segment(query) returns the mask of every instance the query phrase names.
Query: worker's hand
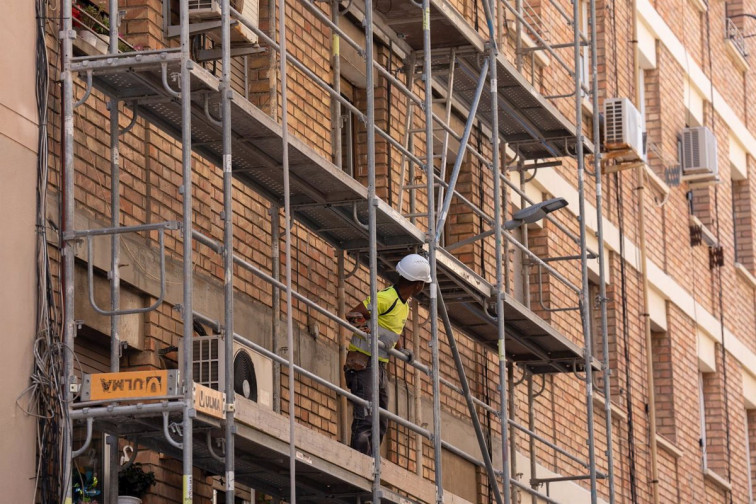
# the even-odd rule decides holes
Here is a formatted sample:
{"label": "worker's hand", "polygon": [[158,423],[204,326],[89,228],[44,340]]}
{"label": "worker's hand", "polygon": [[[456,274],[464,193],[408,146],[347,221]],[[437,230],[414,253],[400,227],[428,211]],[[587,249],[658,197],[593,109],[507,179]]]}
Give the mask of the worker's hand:
{"label": "worker's hand", "polygon": [[346,318],[352,325],[364,331],[367,327],[367,321],[362,313],[355,311],[353,311],[346,314]]}
{"label": "worker's hand", "polygon": [[408,363],[412,363],[414,359],[414,355],[412,351],[413,350],[405,349],[400,349],[402,350],[398,350],[406,357]]}

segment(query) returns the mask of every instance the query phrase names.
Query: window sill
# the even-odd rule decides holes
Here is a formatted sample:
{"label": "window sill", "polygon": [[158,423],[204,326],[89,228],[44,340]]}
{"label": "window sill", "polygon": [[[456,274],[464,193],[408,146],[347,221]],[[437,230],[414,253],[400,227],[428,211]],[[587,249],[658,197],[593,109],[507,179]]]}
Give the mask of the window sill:
{"label": "window sill", "polygon": [[646,177],[647,182],[648,182],[651,189],[659,196],[661,200],[665,200],[668,196],[670,192],[670,189],[666,182],[659,177],[650,167],[647,162],[644,166],[644,170]]}
{"label": "window sill", "polygon": [[703,243],[709,247],[715,248],[719,246],[719,244],[716,237],[712,231],[701,222],[699,218],[692,214],[689,219],[690,226],[700,227],[702,232],[702,237]]}
{"label": "window sill", "polygon": [[756,278],[743,264],[736,262],[735,267],[737,273],[745,279],[747,283],[749,283],[752,288],[756,288]]}
{"label": "window sill", "polygon": [[708,6],[705,0],[690,0],[690,3],[698,10],[703,13],[707,11],[708,10]]}
{"label": "window sill", "polygon": [[724,490],[728,491],[732,491],[732,484],[711,469],[708,468],[703,471],[704,478],[712,482]]}
{"label": "window sill", "polygon": [[[616,404],[612,400],[611,405],[611,412],[612,416],[619,419],[623,421],[627,421],[627,416],[625,412]],[[594,404],[601,405],[602,409],[605,408],[606,402],[603,393],[596,392],[593,396],[593,400]]]}
{"label": "window sill", "polygon": [[662,435],[657,434],[656,439],[657,445],[670,454],[674,457],[678,459],[683,458],[684,452],[677,447],[674,443],[670,441]]}

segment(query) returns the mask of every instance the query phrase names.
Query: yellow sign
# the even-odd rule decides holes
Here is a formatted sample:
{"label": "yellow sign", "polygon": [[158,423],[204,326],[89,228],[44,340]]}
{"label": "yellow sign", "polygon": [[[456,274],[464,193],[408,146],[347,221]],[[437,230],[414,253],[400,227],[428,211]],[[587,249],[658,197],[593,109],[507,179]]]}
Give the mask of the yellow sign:
{"label": "yellow sign", "polygon": [[126,372],[93,374],[89,376],[90,381],[90,393],[89,400],[107,400],[168,396],[169,384],[169,375],[167,370],[155,370],[153,371],[136,371]]}
{"label": "yellow sign", "polygon": [[223,419],[225,416],[225,409],[226,397],[225,393],[221,392],[200,384],[194,383],[193,388],[194,407],[196,411],[203,413],[216,418]]}

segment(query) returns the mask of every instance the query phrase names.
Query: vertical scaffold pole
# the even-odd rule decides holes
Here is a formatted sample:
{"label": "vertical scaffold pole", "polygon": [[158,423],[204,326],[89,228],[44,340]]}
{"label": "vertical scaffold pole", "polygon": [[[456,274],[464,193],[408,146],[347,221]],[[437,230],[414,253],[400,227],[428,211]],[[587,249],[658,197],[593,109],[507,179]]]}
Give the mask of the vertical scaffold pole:
{"label": "vertical scaffold pole", "polygon": [[192,268],[193,264],[192,229],[192,154],[191,121],[191,84],[190,73],[193,63],[190,58],[190,47],[188,2],[182,1],[180,7],[181,85],[182,133],[182,184],[180,192],[183,196],[183,305],[182,309],[183,321],[183,361],[182,365],[184,380],[183,437],[182,476],[182,504],[191,504],[193,500],[193,482],[192,478],[193,466],[193,365],[193,285]]}
{"label": "vertical scaffold pole", "polygon": [[[112,314],[110,318],[111,338],[110,361],[110,372],[116,372],[120,371],[121,344],[119,330],[119,316],[116,312],[120,307],[120,234],[114,232],[111,236],[110,294]],[[119,151],[119,112],[117,100],[109,100],[108,105],[110,116],[110,152],[111,174],[111,227],[115,229],[120,225],[120,174]],[[118,477],[119,461],[117,456],[111,455],[109,463],[110,471],[108,499],[110,503],[115,504],[117,500],[118,490]],[[116,453],[118,449],[118,441],[116,437],[108,434],[111,453]],[[117,1],[111,0],[111,13],[113,8],[117,9]],[[94,260],[90,256],[89,261]]]}
{"label": "vertical scaffold pole", "polygon": [[111,54],[118,54],[118,34],[120,17],[118,9],[118,0],[109,0],[109,48],[108,52]]}
{"label": "vertical scaffold pole", "polygon": [[287,59],[286,0],[279,0],[278,4],[279,16],[279,54],[281,89],[281,119],[283,151],[282,156],[284,203],[285,245],[286,265],[285,269],[286,283],[286,310],[288,378],[289,399],[288,403],[289,423],[289,442],[290,504],[296,504],[296,446],[295,433],[296,421],[294,357],[292,283],[291,220],[290,170],[289,161],[287,75]]}
{"label": "vertical scaffold pole", "polygon": [[500,411],[502,446],[502,471],[504,504],[511,504],[511,481],[507,426],[508,416],[508,387],[505,344],[506,324],[504,307],[505,287],[503,281],[502,265],[504,260],[503,255],[502,213],[503,207],[500,159],[500,146],[498,116],[497,47],[493,19],[493,9],[492,2],[483,1],[489,32],[488,49],[491,99],[492,151],[492,159],[491,168],[493,180],[495,252],[496,262],[496,303],[498,352]]}
{"label": "vertical scaffold pole", "polygon": [[436,504],[443,504],[443,477],[442,454],[441,417],[440,392],[440,371],[438,321],[438,289],[436,259],[436,251],[438,242],[434,204],[435,200],[434,167],[433,111],[432,78],[432,53],[430,23],[430,0],[422,0],[423,40],[423,77],[425,89],[424,106],[425,117],[426,157],[425,167],[427,184],[428,244],[429,261],[431,272],[431,283],[429,287],[429,311],[431,338],[432,364],[433,420],[434,465],[436,490]]}
{"label": "vertical scaffold pole", "polygon": [[73,117],[73,87],[71,71],[72,39],[75,35],[72,28],[71,9],[72,0],[62,0],[61,11],[63,13],[61,30],[59,36],[61,42],[63,94],[62,98],[63,118],[62,144],[63,154],[63,189],[62,194],[63,204],[61,252],[62,256],[64,298],[63,357],[64,364],[62,382],[63,390],[62,395],[66,398],[63,424],[61,428],[63,441],[62,466],[62,475],[63,487],[62,496],[64,504],[71,504],[72,500],[71,474],[72,470],[72,440],[73,434],[70,413],[74,395],[72,389],[75,379],[73,372],[73,358],[75,327],[74,314],[74,241],[71,235],[74,230],[74,162],[73,139],[74,122]]}
{"label": "vertical scaffold pole", "polygon": [[493,150],[492,169],[494,184],[495,231],[496,265],[496,302],[498,345],[499,386],[501,410],[499,414],[502,424],[502,463],[504,504],[511,504],[511,484],[510,463],[508,453],[508,431],[507,427],[508,411],[508,402],[507,391],[508,387],[505,343],[506,325],[504,306],[505,291],[503,281],[502,265],[503,261],[502,208],[502,193],[499,161],[498,110],[497,79],[496,48],[491,46],[490,51],[491,64],[489,68],[492,94],[492,128]]}
{"label": "vertical scaffold pole", "polygon": [[[593,120],[594,161],[593,161],[596,185],[596,206],[599,271],[599,278],[601,321],[601,330],[603,357],[602,361],[604,386],[605,408],[606,449],[609,498],[609,504],[615,504],[613,456],[610,367],[607,317],[605,271],[605,255],[603,235],[603,208],[601,151],[596,146],[600,145],[600,126],[599,121]],[[592,107],[594,111],[599,111],[599,95],[597,61],[597,33],[595,0],[590,0],[590,24],[591,78]]]}
{"label": "vertical scaffold pole", "polygon": [[578,169],[579,215],[582,291],[580,304],[585,345],[584,351],[587,421],[587,432],[588,440],[591,504],[597,504],[597,481],[594,432],[593,390],[592,363],[592,351],[589,288],[586,241],[585,202],[585,181],[584,138],[583,132],[582,107],[583,92],[582,87],[582,59],[581,52],[580,13],[581,3],[576,1],[573,5],[574,68],[575,100],[576,158]]}
{"label": "vertical scaffold pole", "polygon": [[[223,250],[224,276],[224,316],[225,370],[225,389],[228,406],[232,406],[234,401],[233,364],[234,329],[233,310],[233,226],[232,189],[231,100],[233,91],[231,87],[230,18],[230,0],[222,0],[221,27],[222,70],[221,79],[222,134],[223,196],[224,245]],[[235,441],[234,437],[235,425],[235,408],[227,406],[225,432],[225,502],[230,503],[235,502]]]}
{"label": "vertical scaffold pole", "polygon": [[[373,31],[373,0],[365,0],[365,29],[366,49],[365,53],[366,83],[366,100],[367,104],[366,125],[368,184],[368,218],[370,294],[369,311],[371,315],[370,320],[370,330],[373,335],[377,334],[378,327],[377,306],[377,221],[376,211],[378,200],[376,195],[375,152],[375,101],[373,64],[374,58]],[[371,402],[372,423],[371,428],[371,448],[374,461],[372,491],[373,504],[380,504],[381,498],[380,482],[381,468],[380,443],[379,380],[381,371],[378,358],[378,338],[374,336],[371,340],[371,367],[373,384]]]}
{"label": "vertical scaffold pole", "polygon": [[[334,97],[340,95],[341,91],[340,42],[340,34],[334,30],[332,32],[332,55],[331,60],[333,75],[332,85],[335,96],[331,96],[331,134],[333,151],[332,160],[337,167],[342,168],[342,140],[341,103]],[[337,0],[331,0],[331,19],[336,27],[339,27],[340,13],[340,2]],[[342,253],[339,257],[343,257]]]}
{"label": "vertical scaffold pole", "polygon": [[[120,177],[119,154],[119,116],[118,103],[115,99],[108,102],[110,117],[110,140],[111,186],[111,228],[117,228],[120,224]],[[119,233],[112,233],[111,238],[110,292],[111,298],[111,311],[118,311],[120,304],[120,276],[119,272],[120,250],[120,237]],[[120,337],[118,329],[119,319],[118,313],[114,313],[110,318],[111,335],[110,372],[118,372],[120,367]]]}

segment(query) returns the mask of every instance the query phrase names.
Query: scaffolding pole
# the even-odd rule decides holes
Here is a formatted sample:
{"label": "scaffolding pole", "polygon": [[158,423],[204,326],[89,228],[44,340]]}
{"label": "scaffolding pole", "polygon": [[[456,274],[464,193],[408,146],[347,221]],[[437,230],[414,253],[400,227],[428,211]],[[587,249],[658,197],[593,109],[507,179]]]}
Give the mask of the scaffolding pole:
{"label": "scaffolding pole", "polygon": [[182,504],[189,504],[193,502],[193,418],[195,414],[193,407],[193,271],[193,237],[192,158],[192,115],[191,84],[190,71],[194,64],[190,56],[189,11],[188,2],[180,2],[180,45],[181,49],[180,96],[182,115],[182,185],[179,192],[183,197],[182,207],[183,215],[183,251],[182,255],[183,295],[182,313],[183,325],[183,361],[181,365],[183,378],[184,392],[182,459]]}
{"label": "scaffolding pole", "polygon": [[[603,208],[601,151],[597,148],[594,154],[593,161],[596,189],[596,206],[598,249],[599,285],[602,350],[602,364],[604,392],[604,404],[606,439],[607,474],[608,482],[609,504],[615,504],[612,427],[611,376],[609,353],[606,284],[605,246],[603,236]],[[599,110],[599,96],[597,58],[597,42],[596,11],[595,0],[590,0],[590,42],[589,46],[591,53],[591,86],[592,92],[591,101],[594,112]],[[593,135],[595,145],[600,137],[600,121],[593,120]]]}
{"label": "scaffolding pole", "polygon": [[226,400],[225,425],[225,449],[224,458],[225,480],[225,503],[235,503],[235,399],[234,376],[234,304],[233,281],[233,230],[232,217],[233,213],[232,198],[232,148],[231,97],[232,93],[231,70],[230,0],[222,0],[221,13],[221,35],[222,69],[220,86],[221,96],[223,190],[223,252],[222,256],[224,271],[224,346],[225,358],[224,375]]}
{"label": "scaffolding pole", "polygon": [[[62,394],[65,399],[65,417],[62,423],[62,477],[63,485],[62,498],[64,504],[72,504],[72,491],[71,478],[73,462],[72,457],[73,428],[71,417],[71,408],[74,397],[75,378],[73,368],[75,327],[74,312],[74,265],[75,255],[73,234],[74,228],[74,147],[73,86],[71,70],[72,41],[75,36],[72,26],[72,16],[63,15],[59,36],[61,41],[63,90],[62,94],[63,138],[62,152],[63,162],[63,185],[62,204],[63,210],[61,230],[62,262],[64,316],[63,327],[63,358],[64,364],[62,382],[63,387]],[[64,14],[72,12],[72,0],[62,0],[61,10]]]}
{"label": "scaffolding pole", "polygon": [[288,126],[288,100],[287,57],[286,0],[278,0],[279,20],[280,73],[281,91],[281,127],[284,209],[286,268],[285,266],[286,294],[286,315],[288,366],[288,381],[289,449],[289,468],[290,488],[289,503],[296,504],[296,449],[295,436],[296,414],[296,400],[295,380],[293,367],[294,361],[292,280],[291,225],[291,202],[290,179]]}
{"label": "scaffolding pole", "polygon": [[580,13],[580,2],[573,2],[574,65],[575,102],[576,154],[578,182],[581,271],[582,284],[580,306],[584,338],[585,384],[586,389],[587,427],[587,440],[589,456],[589,463],[591,504],[597,504],[597,480],[595,450],[594,427],[592,361],[592,347],[589,293],[588,262],[586,243],[585,178],[584,141],[582,108],[583,92],[581,78],[582,74],[582,63],[580,39],[580,27],[578,22]]}

